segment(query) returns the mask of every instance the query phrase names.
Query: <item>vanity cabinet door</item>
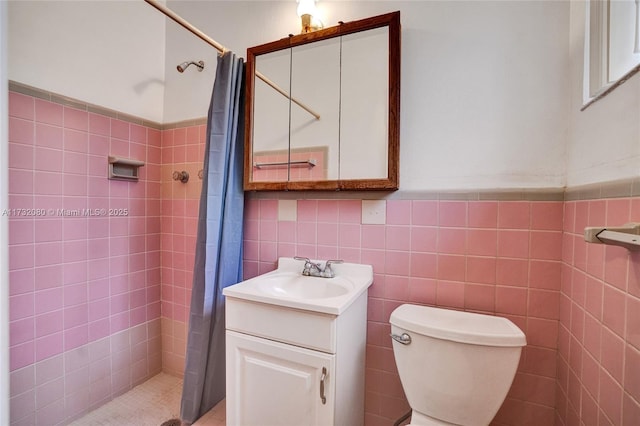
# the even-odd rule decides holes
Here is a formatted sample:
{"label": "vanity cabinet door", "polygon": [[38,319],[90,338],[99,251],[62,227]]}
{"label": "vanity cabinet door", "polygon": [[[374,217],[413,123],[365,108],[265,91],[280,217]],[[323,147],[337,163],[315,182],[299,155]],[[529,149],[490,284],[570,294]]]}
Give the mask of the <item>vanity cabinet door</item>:
{"label": "vanity cabinet door", "polygon": [[335,369],[335,356],[290,345],[284,344],[231,331],[226,331],[226,347],[227,425],[259,426],[268,425],[329,425],[334,423],[335,399],[334,373]]}

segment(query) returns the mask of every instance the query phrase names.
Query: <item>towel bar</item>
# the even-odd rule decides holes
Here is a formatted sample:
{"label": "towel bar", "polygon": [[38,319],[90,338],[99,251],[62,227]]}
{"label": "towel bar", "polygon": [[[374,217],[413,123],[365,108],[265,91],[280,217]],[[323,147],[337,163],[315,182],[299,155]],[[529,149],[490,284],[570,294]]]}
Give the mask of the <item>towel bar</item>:
{"label": "towel bar", "polygon": [[629,250],[635,251],[640,250],[640,223],[629,223],[619,227],[586,227],[584,233],[584,238],[587,242],[603,244],[615,245],[627,248]]}

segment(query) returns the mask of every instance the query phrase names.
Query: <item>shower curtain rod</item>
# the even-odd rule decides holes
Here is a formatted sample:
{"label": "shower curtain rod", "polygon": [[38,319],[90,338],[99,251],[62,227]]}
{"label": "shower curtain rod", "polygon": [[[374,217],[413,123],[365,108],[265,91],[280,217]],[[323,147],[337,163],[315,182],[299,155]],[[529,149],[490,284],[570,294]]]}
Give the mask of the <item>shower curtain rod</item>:
{"label": "shower curtain rod", "polygon": [[[222,45],[213,39],[171,10],[156,0],[143,0],[171,19],[213,47],[221,53],[224,53],[227,49]],[[319,120],[320,119],[320,115],[307,106],[291,96],[283,89],[278,86],[257,70],[255,72],[255,76],[284,96],[299,106]]]}

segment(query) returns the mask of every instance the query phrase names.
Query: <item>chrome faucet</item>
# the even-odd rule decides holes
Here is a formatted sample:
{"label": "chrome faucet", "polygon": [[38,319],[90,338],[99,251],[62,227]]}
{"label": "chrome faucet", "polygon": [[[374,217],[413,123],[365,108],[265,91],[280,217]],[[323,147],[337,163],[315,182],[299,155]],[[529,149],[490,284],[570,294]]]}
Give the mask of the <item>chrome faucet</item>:
{"label": "chrome faucet", "polygon": [[327,278],[331,278],[335,277],[335,273],[331,267],[332,264],[341,263],[344,261],[340,260],[327,260],[323,268],[320,263],[316,263],[312,261],[307,257],[303,257],[295,256],[294,259],[304,261],[305,263],[303,268],[302,275],[306,276],[310,276]]}
{"label": "chrome faucet", "polygon": [[294,259],[303,261],[305,262],[303,270],[301,275],[308,276],[320,276],[323,270],[321,268],[320,263],[316,263],[312,262],[309,258],[303,257],[295,256]]}

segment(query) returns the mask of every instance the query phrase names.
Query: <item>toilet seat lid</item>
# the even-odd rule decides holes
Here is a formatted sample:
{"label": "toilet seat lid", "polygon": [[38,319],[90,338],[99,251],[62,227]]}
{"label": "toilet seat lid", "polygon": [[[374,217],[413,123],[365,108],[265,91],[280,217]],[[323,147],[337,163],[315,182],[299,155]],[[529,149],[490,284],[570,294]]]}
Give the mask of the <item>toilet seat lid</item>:
{"label": "toilet seat lid", "polygon": [[526,345],[526,339],[524,333],[512,322],[506,318],[494,316],[439,308],[408,304],[404,304],[395,309],[391,314],[390,323],[402,329],[435,338],[476,345],[508,347],[520,347]]}

